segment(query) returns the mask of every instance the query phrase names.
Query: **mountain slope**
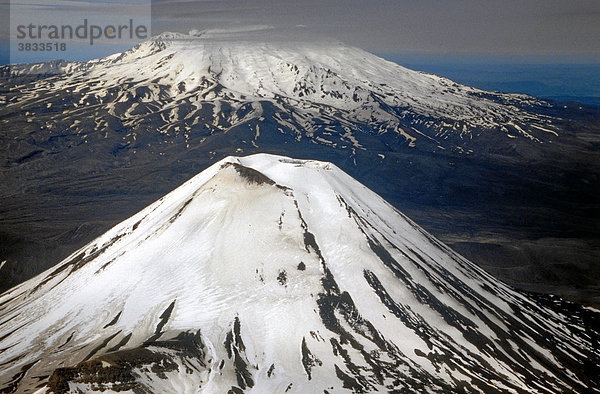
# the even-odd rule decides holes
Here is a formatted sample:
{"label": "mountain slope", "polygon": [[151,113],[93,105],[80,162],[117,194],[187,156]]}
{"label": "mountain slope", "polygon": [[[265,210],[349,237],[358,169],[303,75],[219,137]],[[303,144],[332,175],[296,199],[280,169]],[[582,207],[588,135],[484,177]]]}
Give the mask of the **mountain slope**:
{"label": "mountain slope", "polygon": [[[206,33],[193,35],[164,33],[125,52],[87,63],[52,64],[60,76],[43,79],[19,88],[19,94],[7,98],[7,108],[16,106],[26,111],[25,120],[30,121],[53,106],[72,109],[77,116],[51,117],[46,124],[46,128],[67,127],[78,133],[89,134],[92,124],[98,133],[115,131],[111,124],[117,122],[132,130],[123,140],[134,146],[142,130],[151,122],[163,123],[156,131],[172,139],[180,134],[187,142],[196,125],[202,125],[210,134],[242,127],[249,128],[259,137],[258,120],[272,112],[280,115],[272,117],[273,127],[296,138],[308,138],[316,143],[361,148],[361,133],[383,134],[382,145],[419,145],[430,150],[447,150],[465,153],[484,152],[488,149],[472,142],[478,138],[495,139],[498,149],[510,152],[514,138],[544,143],[557,136],[556,119],[539,112],[552,107],[550,103],[523,95],[491,93],[457,84],[445,78],[410,70],[359,49],[329,42],[284,44],[247,41],[244,37]],[[30,73],[35,66],[12,67],[12,76]],[[47,106],[45,95],[55,96],[51,106]],[[64,98],[56,91],[68,93]]]}
{"label": "mountain slope", "polygon": [[29,392],[37,388],[96,390],[147,390],[165,392],[284,392],[324,392],[389,390],[543,392],[596,390],[598,350],[592,346],[597,334],[581,320],[590,311],[553,309],[502,284],[436,240],[368,189],[331,164],[269,155],[225,158],[65,259],[57,266],[0,296],[0,389]]}

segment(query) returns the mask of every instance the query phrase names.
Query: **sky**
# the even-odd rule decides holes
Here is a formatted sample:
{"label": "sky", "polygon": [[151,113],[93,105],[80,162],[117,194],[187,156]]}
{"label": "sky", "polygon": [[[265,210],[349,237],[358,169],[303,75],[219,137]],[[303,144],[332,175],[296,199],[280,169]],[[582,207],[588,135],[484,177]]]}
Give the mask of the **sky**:
{"label": "sky", "polygon": [[[326,36],[380,55],[404,54],[414,59],[456,59],[460,61],[483,62],[490,60],[507,59],[512,62],[565,62],[600,63],[600,0],[341,0],[286,0],[274,1],[252,0],[209,0],[205,1],[153,0],[152,5],[152,35],[167,31],[187,32],[192,29],[198,30],[255,25],[270,25],[267,37],[278,39],[318,39]],[[0,12],[3,18],[0,28],[0,41],[3,45],[1,59],[6,54],[9,1],[0,0]],[[57,0],[57,4],[79,4],[112,3],[118,8],[117,0]],[[24,4],[35,0],[12,0],[13,4]],[[114,53],[126,49],[115,45]],[[103,51],[112,51],[110,46]]]}
{"label": "sky", "polygon": [[600,0],[376,0],[368,1],[360,0],[244,1],[198,1],[158,0],[153,3],[153,31],[215,28],[223,25],[266,24],[274,26],[273,34],[295,36],[310,33],[331,37],[376,53],[457,54],[553,57],[600,58]]}

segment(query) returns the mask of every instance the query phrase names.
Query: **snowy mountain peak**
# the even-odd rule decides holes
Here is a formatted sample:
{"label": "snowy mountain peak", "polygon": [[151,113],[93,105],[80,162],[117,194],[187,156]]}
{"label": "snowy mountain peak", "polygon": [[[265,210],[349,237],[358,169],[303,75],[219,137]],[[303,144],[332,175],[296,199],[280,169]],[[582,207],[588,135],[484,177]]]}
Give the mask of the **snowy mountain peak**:
{"label": "snowy mountain peak", "polygon": [[590,386],[578,369],[598,355],[575,315],[559,313],[500,283],[433,238],[375,194],[330,163],[261,154],[245,157],[229,157],[215,164],[142,211],[119,224],[48,271],[0,296],[0,391],[49,389],[55,390],[141,390],[156,392],[287,392],[460,391],[578,391]]}
{"label": "snowy mountain peak", "polygon": [[[515,142],[530,143],[548,142],[558,134],[553,118],[542,114],[550,104],[527,96],[484,92],[437,76],[411,70],[357,48],[327,41],[300,42],[267,41],[261,36],[270,26],[256,26],[246,29],[181,33],[163,33],[123,53],[85,63],[32,66],[53,69],[59,66],[66,74],[36,81],[22,90],[7,106],[37,107],[46,95],[50,105],[60,105],[61,113],[76,111],[81,121],[80,107],[94,109],[89,115],[100,128],[116,119],[132,129],[157,130],[172,137],[202,129],[212,134],[237,129],[253,129],[261,119],[262,111],[247,112],[248,107],[262,107],[278,114],[272,117],[272,130],[323,145],[358,150],[376,136],[383,149],[393,150],[405,146],[421,146],[429,150],[445,150],[468,154],[489,145],[493,151],[512,152]],[[73,95],[73,99],[52,103],[58,90]],[[487,138],[484,144],[477,143],[477,138]]]}

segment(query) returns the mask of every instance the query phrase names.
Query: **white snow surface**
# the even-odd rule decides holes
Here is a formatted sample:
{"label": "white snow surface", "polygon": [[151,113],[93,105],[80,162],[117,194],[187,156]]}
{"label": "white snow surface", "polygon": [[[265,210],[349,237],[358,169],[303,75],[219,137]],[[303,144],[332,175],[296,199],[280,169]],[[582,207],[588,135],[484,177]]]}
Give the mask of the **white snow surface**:
{"label": "white snow surface", "polygon": [[[389,132],[399,134],[411,147],[420,139],[441,144],[450,137],[456,139],[453,144],[468,143],[472,137],[486,131],[541,142],[557,134],[553,118],[527,111],[528,106],[543,105],[543,101],[524,95],[491,93],[459,84],[439,76],[411,70],[357,48],[330,41],[314,42],[268,42],[244,38],[249,32],[223,31],[205,31],[192,34],[164,33],[125,52],[85,63],[70,63],[63,65],[64,77],[42,79],[29,90],[24,88],[19,98],[7,105],[29,106],[35,105],[41,91],[65,91],[78,95],[80,104],[92,107],[101,103],[127,125],[133,127],[144,122],[150,114],[159,111],[166,113],[177,106],[185,106],[185,119],[199,119],[193,124],[208,122],[201,104],[209,104],[214,108],[213,126],[226,131],[235,125],[239,110],[250,104],[259,112],[249,113],[243,121],[259,118],[263,106],[270,105],[289,116],[289,120],[281,120],[278,125],[290,128],[298,134],[312,136],[312,131],[322,125],[340,123],[354,131],[365,125],[379,133]],[[177,127],[191,128],[191,122],[170,120],[163,128],[176,133]],[[358,148],[355,136],[350,134],[341,140]],[[137,111],[132,103],[144,103]]]}
{"label": "white snow surface", "polygon": [[[513,291],[443,245],[375,194],[332,164],[261,154],[245,157],[229,157],[217,163],[129,219],[122,222],[51,269],[0,296],[0,390],[14,383],[21,392],[31,391],[40,383],[44,385],[54,370],[101,356],[130,335],[120,350],[141,347],[150,338],[165,340],[184,332],[199,333],[205,346],[205,357],[200,361],[176,359],[180,372],[166,372],[167,380],[137,369],[138,382],[154,392],[184,392],[223,393],[235,386],[252,393],[350,391],[338,372],[354,377],[365,391],[412,388],[410,379],[398,380],[412,371],[428,391],[456,389],[459,380],[470,384],[481,379],[504,391],[552,389],[573,387],[554,368],[564,368],[555,356],[559,353],[576,359],[589,344],[567,329],[566,318]],[[479,345],[467,339],[464,321],[450,324],[445,312],[466,317],[473,331],[489,342]],[[232,346],[246,364],[252,383],[240,382]],[[523,362],[502,343],[504,335],[527,356]],[[515,365],[525,366],[546,383],[533,383]],[[417,287],[425,289],[440,302],[438,307],[420,297]],[[455,367],[426,355],[445,353],[455,361]],[[390,304],[386,304],[369,279],[377,278]],[[551,349],[535,337],[536,332],[559,343]],[[71,389],[98,390],[91,383],[72,383]],[[374,363],[390,370],[379,379],[373,371]],[[352,341],[344,341],[340,331],[350,333]],[[379,244],[387,252],[377,252],[373,244]],[[227,337],[233,334],[234,345],[227,345]],[[236,320],[243,345],[235,334]],[[386,253],[396,262],[386,265]],[[345,291],[355,307],[348,307]],[[338,323],[327,322],[327,315]],[[418,335],[419,327],[427,334]]]}

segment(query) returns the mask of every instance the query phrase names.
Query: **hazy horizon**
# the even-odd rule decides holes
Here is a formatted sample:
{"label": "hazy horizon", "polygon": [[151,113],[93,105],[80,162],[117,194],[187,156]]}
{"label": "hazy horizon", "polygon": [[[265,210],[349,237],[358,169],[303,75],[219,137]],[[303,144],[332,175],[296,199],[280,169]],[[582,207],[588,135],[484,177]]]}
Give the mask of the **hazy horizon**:
{"label": "hazy horizon", "polygon": [[[193,29],[237,28],[250,25],[270,27],[266,37],[281,39],[307,36],[313,39],[327,37],[376,53],[430,57],[438,57],[443,61],[452,58],[463,58],[469,63],[484,59],[495,64],[498,57],[513,62],[572,63],[600,63],[600,2],[592,0],[510,0],[496,1],[456,0],[445,2],[434,0],[423,0],[417,3],[410,0],[384,0],[368,4],[358,0],[336,0],[325,2],[310,0],[299,2],[288,0],[271,1],[257,0],[238,1],[128,0],[128,4],[137,4],[138,10],[151,8],[151,36],[167,31],[186,32]],[[4,17],[4,23],[0,26],[1,62],[5,65],[8,61],[6,45],[12,33],[9,24],[11,3],[18,7],[20,13],[30,14],[33,21],[43,22],[39,9],[33,2],[29,11],[27,3],[0,0],[0,15]],[[64,1],[46,2],[45,8],[54,6],[75,21],[112,2],[108,0],[79,0],[75,2]],[[82,51],[77,60],[96,58],[127,49],[114,42],[112,46],[95,46]]]}

